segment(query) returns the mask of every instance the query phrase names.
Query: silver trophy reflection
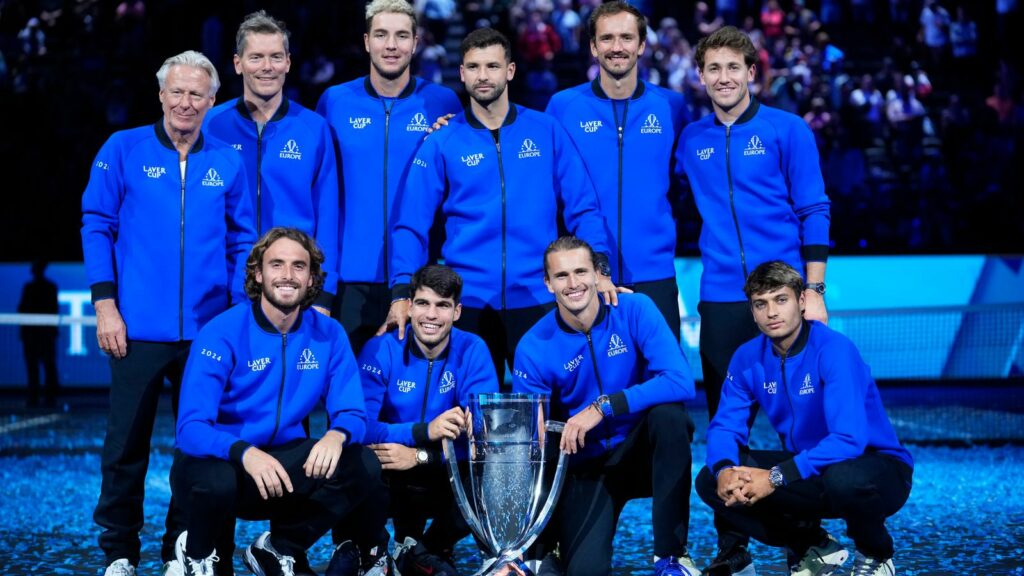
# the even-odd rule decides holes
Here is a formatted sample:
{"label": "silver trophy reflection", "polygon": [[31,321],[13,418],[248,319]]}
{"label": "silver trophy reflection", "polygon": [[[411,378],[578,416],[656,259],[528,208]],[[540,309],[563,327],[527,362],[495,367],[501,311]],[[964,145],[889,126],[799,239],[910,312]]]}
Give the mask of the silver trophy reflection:
{"label": "silver trophy reflection", "polygon": [[545,493],[546,465],[544,455],[548,432],[562,432],[565,423],[545,420],[550,408],[547,394],[471,394],[468,408],[470,419],[467,428],[469,471],[469,494],[464,490],[453,441],[446,438],[443,442],[443,449],[456,502],[488,558],[476,576],[491,575],[509,562],[515,562],[534,541],[552,515],[564,479],[566,455],[560,451],[551,486]]}

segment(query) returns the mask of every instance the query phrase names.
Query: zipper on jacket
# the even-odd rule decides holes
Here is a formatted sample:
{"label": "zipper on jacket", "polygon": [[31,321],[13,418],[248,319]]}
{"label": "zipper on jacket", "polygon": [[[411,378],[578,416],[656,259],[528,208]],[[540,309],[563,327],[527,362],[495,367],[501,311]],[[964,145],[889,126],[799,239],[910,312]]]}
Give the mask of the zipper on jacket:
{"label": "zipper on jacket", "polygon": [[257,122],[256,161],[257,159],[256,170],[256,221],[257,237],[262,237],[261,211],[261,168],[262,152],[261,148],[262,144],[262,131],[267,127],[260,128]]}
{"label": "zipper on jacket", "polygon": [[186,155],[185,164],[185,168],[181,172],[180,207],[180,239],[179,264],[179,341],[184,340],[183,334],[184,282],[185,252],[185,216],[186,200],[185,196],[188,159]]}
{"label": "zipper on jacket", "polygon": [[624,131],[627,121],[629,99],[624,102],[624,109],[621,124],[613,101],[612,107],[614,120],[616,125],[618,149],[618,187],[617,238],[617,248],[618,254],[617,263],[618,279],[616,284],[622,285],[623,280],[623,250],[622,229],[623,215],[622,217],[623,201],[622,193],[623,185],[623,163]]}
{"label": "zipper on jacket", "polygon": [[494,141],[497,154],[497,158],[501,192],[501,307],[503,311],[506,309],[506,277],[507,271],[506,260],[507,256],[506,241],[506,189],[500,143],[500,129],[496,130],[491,130],[492,137]]}
{"label": "zipper on jacket", "polygon": [[[790,414],[790,432],[789,436],[790,442],[790,448],[792,452],[797,452],[794,433],[795,427],[795,420],[796,414],[793,406],[792,399],[788,390],[788,384],[786,377],[785,365],[787,357],[788,351],[781,354],[780,366],[782,383],[785,395],[789,404]],[[783,443],[784,449],[785,447],[785,443]]]}
{"label": "zipper on jacket", "polygon": [[392,99],[390,107],[383,98],[381,101],[385,116],[384,135],[384,143],[383,150],[384,156],[382,182],[383,182],[382,193],[383,237],[383,274],[385,286],[390,282],[388,249],[389,245],[388,204],[388,159],[390,119],[391,111],[394,105],[395,99]]}
{"label": "zipper on jacket", "polygon": [[426,422],[426,415],[428,404],[428,398],[431,385],[432,368],[434,363],[434,359],[428,360],[428,366],[423,398],[420,422]]}
{"label": "zipper on jacket", "polygon": [[[599,395],[604,395],[603,386],[597,361],[597,357],[593,346],[593,342],[589,331],[585,334],[592,361],[596,382],[598,387]],[[603,417],[601,422],[605,432],[605,437],[602,441],[606,450],[609,448],[611,434],[610,433],[610,427],[608,426],[607,419]]]}
{"label": "zipper on jacket", "polygon": [[729,192],[729,197],[730,207],[736,230],[740,252],[741,265],[743,273],[743,278],[746,279],[748,275],[745,254],[740,226],[735,206],[733,179],[732,179],[730,159],[730,144],[731,126],[726,126],[726,147],[725,151],[726,157],[726,168]]}
{"label": "zipper on jacket", "polygon": [[278,432],[280,422],[283,398],[285,387],[285,378],[287,371],[287,358],[286,354],[287,332],[282,335],[282,352],[281,356],[282,360],[282,368],[281,379],[277,403],[277,407],[274,428],[267,442],[267,446],[272,446]]}

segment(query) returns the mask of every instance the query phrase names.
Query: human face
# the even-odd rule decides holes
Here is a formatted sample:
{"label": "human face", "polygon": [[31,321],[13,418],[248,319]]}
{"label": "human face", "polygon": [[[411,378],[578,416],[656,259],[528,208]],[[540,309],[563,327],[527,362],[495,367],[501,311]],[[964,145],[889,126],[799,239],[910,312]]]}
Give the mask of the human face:
{"label": "human face", "polygon": [[748,84],[754,80],[755,72],[754,64],[748,67],[745,62],[742,53],[732,49],[723,47],[707,50],[705,56],[704,67],[699,71],[700,79],[713,103],[716,112],[722,112],[735,114],[745,109],[750,99],[748,88]]}
{"label": "human face", "polygon": [[280,238],[272,243],[264,253],[260,269],[255,272],[256,282],[262,285],[262,301],[264,305],[269,304],[286,315],[300,306],[313,281],[310,271],[310,257],[308,251],[297,242],[288,238]]}
{"label": "human face", "polygon": [[201,126],[205,114],[215,102],[215,98],[211,93],[211,79],[207,72],[201,68],[183,65],[174,65],[168,71],[164,85],[158,94],[163,110],[165,127],[171,137],[195,133]]}
{"label": "human face", "polygon": [[386,12],[374,15],[369,33],[364,34],[364,46],[370,56],[372,72],[388,80],[395,80],[408,75],[411,60],[416,48],[417,40],[410,16],[403,14]]}
{"label": "human face", "polygon": [[442,351],[447,344],[453,324],[461,316],[461,304],[456,304],[451,297],[443,298],[428,286],[417,289],[412,299],[410,310],[411,327],[417,340],[426,353],[429,350]]}
{"label": "human face", "polygon": [[599,18],[596,23],[596,34],[591,43],[591,53],[597,60],[601,68],[602,73],[617,79],[636,75],[636,66],[638,58],[644,53],[646,43],[640,41],[638,23],[635,16],[627,12],[621,12],[616,14]]}
{"label": "human face", "polygon": [[784,351],[789,349],[797,337],[802,323],[805,301],[803,293],[797,295],[788,285],[769,292],[755,295],[751,300],[751,307],[754,319],[762,333],[769,337],[777,348]]}
{"label": "human face", "polygon": [[234,55],[235,72],[242,76],[245,98],[249,99],[256,98],[270,100],[282,94],[286,75],[290,70],[290,57],[284,46],[284,37],[281,33],[269,34],[248,33],[246,37],[243,53]]}
{"label": "human face", "polygon": [[460,66],[460,76],[467,92],[473,100],[484,107],[503,98],[507,99],[505,92],[508,82],[513,79],[515,72],[515,64],[507,61],[504,48],[497,44],[481,48],[473,48],[467,51]]}
{"label": "human face", "polygon": [[547,255],[547,272],[545,278],[545,283],[549,292],[553,293],[560,311],[574,315],[579,315],[588,309],[595,313],[600,304],[597,298],[597,288],[598,278],[589,252],[585,247],[553,252]]}

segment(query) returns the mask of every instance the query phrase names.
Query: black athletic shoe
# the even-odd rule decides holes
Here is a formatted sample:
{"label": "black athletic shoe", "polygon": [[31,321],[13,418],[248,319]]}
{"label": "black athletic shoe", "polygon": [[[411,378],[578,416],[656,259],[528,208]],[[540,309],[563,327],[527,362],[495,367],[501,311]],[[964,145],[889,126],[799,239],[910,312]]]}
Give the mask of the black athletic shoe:
{"label": "black athletic shoe", "polygon": [[407,537],[404,544],[400,545],[395,562],[398,572],[403,576],[459,576],[458,572],[450,560],[431,552],[421,543]]}
{"label": "black athletic shoe", "polygon": [[352,541],[347,540],[337,545],[335,549],[327,568],[324,576],[360,576],[361,572],[360,555],[357,547]]}
{"label": "black athletic shoe", "polygon": [[751,555],[744,545],[727,550],[720,550],[718,554],[703,572],[704,576],[756,576],[756,570],[753,563]]}
{"label": "black athletic shoe", "polygon": [[264,532],[255,542],[246,549],[243,560],[247,568],[256,576],[295,576],[294,567],[295,561],[292,556],[282,555],[273,548],[270,541],[270,532]]}

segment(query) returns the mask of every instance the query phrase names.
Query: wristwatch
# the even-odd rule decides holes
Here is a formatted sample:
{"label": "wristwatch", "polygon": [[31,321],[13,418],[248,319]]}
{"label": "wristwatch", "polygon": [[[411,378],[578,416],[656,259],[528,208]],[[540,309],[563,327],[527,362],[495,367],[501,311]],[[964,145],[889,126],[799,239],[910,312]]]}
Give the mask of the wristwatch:
{"label": "wristwatch", "polygon": [[600,410],[604,417],[608,418],[614,416],[614,412],[611,404],[609,396],[602,394],[596,399],[594,403],[596,407]]}
{"label": "wristwatch", "polygon": [[823,282],[810,282],[806,283],[804,289],[813,291],[823,296],[826,291],[826,284]]}
{"label": "wristwatch", "polygon": [[427,450],[421,448],[416,450],[416,465],[425,465],[429,463],[430,458],[429,453]]}
{"label": "wristwatch", "polygon": [[785,481],[781,469],[777,466],[773,466],[769,472],[769,481],[773,488],[778,488],[784,485]]}

